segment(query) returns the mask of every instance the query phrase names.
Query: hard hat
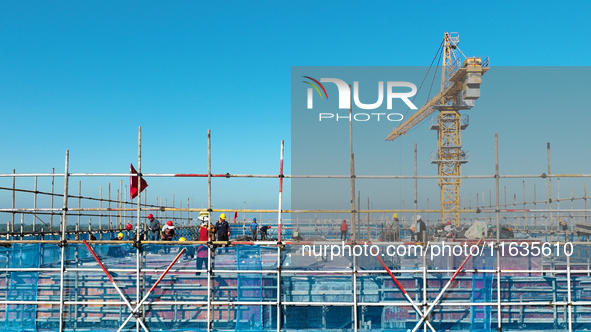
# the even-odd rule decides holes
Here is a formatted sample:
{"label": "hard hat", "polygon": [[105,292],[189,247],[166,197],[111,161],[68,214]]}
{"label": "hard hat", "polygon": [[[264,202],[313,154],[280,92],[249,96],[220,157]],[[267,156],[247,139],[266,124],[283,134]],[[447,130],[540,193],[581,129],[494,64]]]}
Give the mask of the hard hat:
{"label": "hard hat", "polygon": [[446,225],[451,225],[451,221],[447,221]]}
{"label": "hard hat", "polygon": [[183,237],[179,238],[179,241],[183,241],[187,240]]}
{"label": "hard hat", "polygon": [[417,215],[417,219],[416,220],[418,221],[422,219],[423,218],[419,215]]}
{"label": "hard hat", "polygon": [[344,222],[346,222],[345,218],[343,221]]}
{"label": "hard hat", "polygon": [[131,224],[127,224],[126,227],[127,230],[132,230],[133,226]]}
{"label": "hard hat", "polygon": [[154,217],[153,214],[149,213],[151,214],[148,214],[147,218],[150,219],[148,218],[153,218]]}
{"label": "hard hat", "polygon": [[173,222],[169,220],[169,222],[168,220],[166,224],[169,226],[173,226]]}
{"label": "hard hat", "polygon": [[392,217],[395,219],[399,218],[398,217],[398,214],[396,213],[394,213]]}
{"label": "hard hat", "polygon": [[253,218],[253,222],[256,222],[257,219],[255,218]]}
{"label": "hard hat", "polygon": [[118,237],[123,238],[124,234],[122,233],[118,233]]}
{"label": "hard hat", "polygon": [[220,214],[220,219],[226,219],[226,217],[224,213]]}
{"label": "hard hat", "polygon": [[271,228],[271,225],[269,225],[268,228]]}

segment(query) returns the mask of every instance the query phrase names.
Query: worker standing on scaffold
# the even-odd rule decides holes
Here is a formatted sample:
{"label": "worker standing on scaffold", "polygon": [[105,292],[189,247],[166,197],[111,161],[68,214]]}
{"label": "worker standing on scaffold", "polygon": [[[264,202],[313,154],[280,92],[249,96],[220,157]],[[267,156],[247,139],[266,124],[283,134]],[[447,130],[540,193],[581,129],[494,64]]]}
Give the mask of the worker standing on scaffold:
{"label": "worker standing on scaffold", "polygon": [[392,217],[392,221],[389,223],[388,228],[386,234],[386,240],[389,241],[400,241],[400,224],[397,213],[394,213]]}
{"label": "worker standing on scaffold", "polygon": [[340,226],[341,235],[340,238],[342,241],[346,241],[347,239],[348,226],[346,220],[343,220]]}
{"label": "worker standing on scaffold", "polygon": [[[224,213],[223,212],[220,216],[219,220],[216,224],[215,227],[217,234],[217,240],[220,241],[229,241],[230,232],[230,228],[228,222],[226,221],[226,217]],[[227,245],[223,245],[224,248]]]}
{"label": "worker standing on scaffold", "polygon": [[257,241],[257,235],[259,226],[258,225],[256,221],[256,218],[253,218],[253,221],[250,226],[251,236],[252,234],[252,239],[253,241]]}
{"label": "worker standing on scaffold", "polygon": [[149,213],[151,214],[148,214],[147,218],[149,222],[148,227],[151,233],[151,235],[150,239],[153,241],[158,241],[160,237],[160,233],[161,227],[159,220],[154,218],[153,214]]}
{"label": "worker standing on scaffold", "polygon": [[416,241],[420,242],[424,242],[425,240],[423,237],[423,231],[426,234],[427,229],[425,224],[420,215],[417,215],[416,226],[415,231],[416,229]]}

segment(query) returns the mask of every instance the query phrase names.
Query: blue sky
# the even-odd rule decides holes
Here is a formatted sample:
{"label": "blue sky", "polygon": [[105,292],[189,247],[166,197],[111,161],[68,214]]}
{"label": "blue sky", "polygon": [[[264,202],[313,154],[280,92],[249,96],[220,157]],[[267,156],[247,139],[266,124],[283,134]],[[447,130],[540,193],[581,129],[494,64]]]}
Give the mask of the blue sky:
{"label": "blue sky", "polygon": [[[137,127],[143,126],[143,171],[157,173],[205,173],[207,169],[207,129],[212,129],[213,173],[268,174],[278,172],[280,140],[286,140],[286,173],[290,173],[290,96],[291,66],[428,66],[446,31],[460,32],[460,46],[466,55],[489,56],[492,66],[587,66],[591,45],[588,20],[589,4],[582,2],[520,2],[509,1],[478,5],[473,2],[373,2],[369,3],[333,1],[263,2],[129,1],[77,2],[4,2],[0,3],[0,64],[0,112],[4,123],[3,141],[0,145],[0,173],[29,173],[63,171],[65,149],[70,150],[71,172],[127,172],[129,162],[137,163]],[[519,131],[527,143],[519,147],[525,151],[534,151],[544,163],[546,139],[553,139],[565,154],[579,158],[565,165],[586,163],[588,151],[579,144],[588,141],[588,135],[574,133],[568,128],[569,122],[578,128],[588,112],[582,108],[568,109],[561,127],[552,127],[547,113],[537,114],[535,110],[519,110],[517,118],[508,117],[498,128],[488,128],[487,133]],[[217,206],[240,207],[247,201],[247,207],[275,208],[277,204],[277,180],[217,179],[214,183],[214,201]],[[194,198],[196,206],[206,201],[207,189],[204,181],[181,179],[148,179],[151,199],[161,197]],[[100,185],[105,187],[110,180],[116,188],[120,179],[83,180],[83,194],[96,196]],[[419,147],[421,152],[434,150],[434,134],[423,125],[412,133],[428,136],[432,146]],[[17,179],[18,187],[33,188],[31,179]],[[526,163],[511,170],[517,173],[529,173]],[[487,173],[465,167],[464,171],[474,174]],[[552,138],[540,134],[540,130],[553,131]],[[517,150],[508,150],[507,160],[517,155]],[[495,137],[483,141],[488,150]],[[471,115],[471,122],[478,123],[477,115]],[[39,183],[46,188],[49,182],[45,179]],[[6,178],[0,186],[12,185]],[[433,173],[434,166],[425,165]]]}

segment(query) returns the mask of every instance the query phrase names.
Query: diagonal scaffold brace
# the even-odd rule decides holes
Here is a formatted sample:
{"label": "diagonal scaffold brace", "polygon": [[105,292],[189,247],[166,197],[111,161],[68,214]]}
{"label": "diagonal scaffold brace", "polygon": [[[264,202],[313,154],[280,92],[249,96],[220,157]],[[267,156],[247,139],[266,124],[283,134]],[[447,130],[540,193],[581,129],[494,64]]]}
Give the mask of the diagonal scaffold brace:
{"label": "diagonal scaffold brace", "polygon": [[[134,308],[132,307],[130,302],[117,285],[110,274],[99,259],[92,248],[87,242],[86,240],[83,240],[83,242],[90,252],[101,268],[107,276],[121,297],[132,312],[134,311]],[[144,330],[146,332],[150,332],[141,320],[138,320],[138,321]]]}
{"label": "diagonal scaffold brace", "polygon": [[[165,276],[176,262],[177,262],[181,255],[185,252],[186,248],[181,249],[175,258],[169,265],[167,268],[156,282],[150,289],[146,294],[142,300],[137,304],[135,309],[132,309],[132,312],[130,314],[120,327],[117,332],[121,332],[127,323],[139,310],[143,304],[147,299],[151,293],[158,285]],[[137,319],[137,321],[141,322],[141,319]]]}
{"label": "diagonal scaffold brace", "polygon": [[[381,264],[391,277],[395,283],[402,292],[406,298],[409,303],[410,303],[417,313],[424,320],[425,318],[419,307],[418,307],[410,297],[406,291],[403,287],[395,277],[390,270],[383,261],[373,249],[371,249],[376,258],[378,259]],[[436,331],[430,323],[429,321],[425,320],[426,323],[432,332],[436,332]]]}
{"label": "diagonal scaffold brace", "polygon": [[[464,266],[471,257],[472,259],[473,249],[471,246],[470,253],[462,263],[453,275],[434,301],[428,309],[425,314],[412,330],[412,332],[416,332],[423,322],[427,323],[426,317],[428,316],[441,299],[443,295],[452,283],[455,278],[462,270]],[[484,240],[482,237],[476,245],[476,248],[480,246]]]}

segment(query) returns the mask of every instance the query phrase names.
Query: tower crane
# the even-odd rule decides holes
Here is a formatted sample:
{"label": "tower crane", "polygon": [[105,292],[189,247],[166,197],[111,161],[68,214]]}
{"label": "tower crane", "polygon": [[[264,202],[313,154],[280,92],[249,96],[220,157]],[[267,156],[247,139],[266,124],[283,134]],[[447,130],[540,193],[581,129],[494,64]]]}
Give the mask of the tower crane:
{"label": "tower crane", "polygon": [[469,110],[474,106],[475,100],[480,97],[481,76],[489,70],[489,61],[487,57],[466,57],[458,47],[459,41],[459,34],[445,32],[443,43],[443,58],[441,80],[441,91],[410,117],[389,134],[386,140],[391,141],[407,133],[412,128],[433,113],[438,111],[436,122],[431,122],[430,130],[437,130],[437,151],[431,154],[431,163],[437,165],[439,174],[441,222],[451,221],[459,225],[459,211],[460,205],[459,194],[461,166],[469,161],[469,155],[467,151],[462,150],[461,131],[467,127],[469,123],[467,115],[461,115],[459,110]]}

